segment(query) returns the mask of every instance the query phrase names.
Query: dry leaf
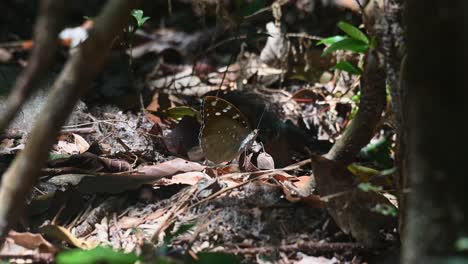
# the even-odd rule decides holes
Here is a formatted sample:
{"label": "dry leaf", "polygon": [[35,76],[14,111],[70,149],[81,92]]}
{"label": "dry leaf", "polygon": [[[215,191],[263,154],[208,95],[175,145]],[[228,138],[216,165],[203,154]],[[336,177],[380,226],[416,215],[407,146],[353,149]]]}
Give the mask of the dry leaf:
{"label": "dry leaf", "polygon": [[90,144],[81,136],[77,134],[72,134],[74,138],[74,142],[77,147],[78,151],[80,154],[85,152],[90,148]]}
{"label": "dry leaf", "polygon": [[201,171],[206,167],[196,162],[192,162],[178,158],[175,159],[171,160],[161,163],[153,165],[145,165],[138,168],[136,172],[144,174],[145,177],[150,177],[156,179],[174,175],[178,173],[184,172],[197,171]]}
{"label": "dry leaf", "polygon": [[317,190],[322,199],[327,198],[327,207],[328,211],[338,225],[345,233],[350,234],[358,241],[369,247],[379,247],[383,241],[380,230],[392,230],[396,225],[396,219],[390,216],[386,216],[378,213],[373,210],[378,204],[384,204],[388,206],[393,207],[389,201],[381,194],[374,192],[365,192],[357,188],[356,178],[352,174],[344,165],[317,155],[312,155],[312,165],[315,178],[317,185]]}
{"label": "dry leaf", "polygon": [[75,237],[70,231],[65,228],[61,226],[55,225],[46,225],[39,228],[40,232],[44,234],[46,237],[50,237],[56,239],[60,241],[64,241],[76,247],[83,249],[91,249],[98,245],[96,245],[89,243],[88,242]]}
{"label": "dry leaf", "polygon": [[21,233],[19,232],[14,231],[10,231],[8,235],[8,237],[12,239],[14,243],[25,248],[33,250],[37,249],[39,252],[44,253],[55,253],[59,250],[49,242],[43,238],[44,237],[40,234],[35,234],[28,232]]}

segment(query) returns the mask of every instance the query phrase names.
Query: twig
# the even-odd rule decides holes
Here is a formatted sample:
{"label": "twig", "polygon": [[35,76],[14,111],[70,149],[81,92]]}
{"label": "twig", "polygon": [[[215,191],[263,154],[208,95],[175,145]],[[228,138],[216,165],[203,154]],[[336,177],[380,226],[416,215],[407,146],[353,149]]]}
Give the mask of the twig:
{"label": "twig", "polygon": [[209,201],[212,200],[220,195],[233,190],[241,187],[256,180],[258,180],[258,178],[254,178],[241,183],[234,186],[229,187],[224,189],[222,189],[203,199],[189,206],[191,207],[188,208],[192,208],[197,206],[201,204]]}
{"label": "twig", "polygon": [[250,254],[248,255],[257,254],[268,253],[280,251],[286,251],[299,252],[297,251],[320,253],[331,253],[349,251],[364,251],[368,250],[362,245],[357,243],[334,243],[312,242],[299,242],[299,243],[288,245],[281,245],[277,247],[259,247],[245,248],[241,249],[237,248],[231,249],[229,248],[217,249],[213,251],[218,252],[222,252],[236,254]]}
{"label": "twig", "polygon": [[288,33],[287,32],[286,37],[291,38],[302,38],[314,40],[323,40],[323,38],[321,37],[310,35],[306,33]]}
{"label": "twig", "polygon": [[231,173],[223,175],[220,177],[221,179],[228,178],[236,176],[236,177],[240,177],[244,176],[251,175],[270,173],[281,171],[289,171],[294,170],[311,163],[311,159],[307,159],[285,167],[284,168],[276,169],[262,170],[254,172],[235,173]]}
{"label": "twig", "polygon": [[190,200],[197,189],[195,185],[185,193],[181,195],[184,195],[177,205],[175,206],[167,212],[164,220],[156,231],[153,235],[151,239],[152,243],[156,243],[158,242],[161,235],[166,229],[174,223],[177,217],[178,216],[184,211],[188,209],[188,205],[189,201]]}

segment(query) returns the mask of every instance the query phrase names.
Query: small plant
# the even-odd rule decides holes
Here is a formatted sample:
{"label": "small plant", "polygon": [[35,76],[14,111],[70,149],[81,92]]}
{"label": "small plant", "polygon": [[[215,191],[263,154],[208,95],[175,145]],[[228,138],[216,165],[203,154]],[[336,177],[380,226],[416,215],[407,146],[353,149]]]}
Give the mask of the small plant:
{"label": "small plant", "polygon": [[380,192],[384,189],[380,186],[377,186],[372,184],[368,182],[362,182],[364,183],[360,183],[358,186],[359,189],[365,192],[371,192],[369,191],[376,192]]}
{"label": "small plant", "polygon": [[133,9],[135,10],[132,10],[131,14],[135,19],[137,23],[137,28],[141,28],[146,21],[150,19],[150,17],[145,17],[143,13],[143,10],[137,9]]}
{"label": "small plant", "polygon": [[[371,47],[375,47],[375,41],[373,38],[371,39],[364,33],[360,30],[354,26],[348,23],[342,21],[338,23],[338,27],[347,35],[338,35],[326,38],[317,43],[318,46],[323,44],[329,46],[323,51],[323,55],[326,55],[332,52],[340,50],[345,50],[354,52],[359,53],[364,53]],[[362,69],[352,63],[348,61],[342,61],[337,63],[334,67],[336,69],[345,71],[351,74],[358,75],[362,74]]]}

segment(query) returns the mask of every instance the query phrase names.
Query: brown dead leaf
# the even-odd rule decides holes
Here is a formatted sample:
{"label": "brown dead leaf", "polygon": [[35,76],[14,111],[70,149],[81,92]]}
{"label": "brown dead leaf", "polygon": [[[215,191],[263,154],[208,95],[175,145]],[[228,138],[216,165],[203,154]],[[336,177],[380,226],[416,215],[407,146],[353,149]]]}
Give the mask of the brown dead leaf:
{"label": "brown dead leaf", "polygon": [[257,158],[257,167],[261,170],[266,170],[273,169],[275,168],[275,164],[272,156],[267,153],[263,152],[259,154]]}
{"label": "brown dead leaf", "polygon": [[239,159],[240,168],[242,171],[249,172],[255,172],[260,170],[253,164],[252,160],[253,156],[253,153],[248,154],[250,155],[244,155],[243,153]]}
{"label": "brown dead leaf", "polygon": [[183,173],[172,176],[171,180],[171,184],[184,184],[193,186],[194,185],[198,183],[201,179],[205,178],[209,178],[209,176],[202,172],[185,172],[187,173]]}
{"label": "brown dead leaf", "polygon": [[149,113],[147,113],[146,116],[146,118],[150,121],[155,124],[159,124],[159,125],[163,123],[160,117],[157,116],[153,114]]}
{"label": "brown dead leaf", "polygon": [[159,93],[155,93],[155,94],[152,99],[151,103],[146,107],[146,110],[153,112],[156,112],[160,110],[160,105],[158,99],[159,101]]}
{"label": "brown dead leaf", "polygon": [[74,138],[74,142],[77,147],[78,151],[80,154],[85,152],[90,148],[90,144],[81,136],[77,134],[72,134]]}
{"label": "brown dead leaf", "polygon": [[[55,253],[45,253],[41,252],[37,249],[31,250],[19,245],[14,242],[12,238],[7,237],[4,241],[0,250],[0,254],[4,259],[8,256],[15,256],[15,259],[9,258],[10,263],[53,263],[55,258],[54,259]],[[22,259],[19,261],[17,260]]]}
{"label": "brown dead leaf", "polygon": [[275,179],[276,179],[282,183],[282,188],[286,199],[290,202],[294,203],[301,202],[313,208],[326,208],[326,203],[320,199],[318,195],[313,194],[309,192],[303,192],[301,186],[306,185],[309,177],[305,176],[297,177],[298,180],[293,183],[286,177],[282,175],[275,175]]}
{"label": "brown dead leaf", "polygon": [[124,160],[115,159],[111,159],[103,157],[99,157],[99,160],[103,162],[102,163],[106,165],[107,170],[111,172],[121,172],[128,171],[132,169],[132,167],[130,163]]}
{"label": "brown dead leaf", "polygon": [[0,63],[5,63],[11,60],[13,57],[12,53],[5,49],[1,48],[0,49]]}
{"label": "brown dead leaf", "polygon": [[201,171],[206,167],[196,162],[192,162],[179,158],[171,160],[161,163],[153,165],[147,165],[141,166],[137,169],[137,173],[143,174],[145,178],[150,178],[159,179],[165,177],[174,175],[178,173],[196,171]]}
{"label": "brown dead leaf", "polygon": [[145,219],[137,217],[131,217],[125,216],[120,219],[119,218],[118,224],[119,228],[123,229],[127,229],[136,227],[143,223]]}
{"label": "brown dead leaf", "polygon": [[91,249],[98,245],[96,245],[75,237],[69,230],[61,226],[55,225],[46,225],[41,227],[40,227],[39,231],[47,237],[48,237],[69,243],[69,244],[82,249]]}
{"label": "brown dead leaf", "polygon": [[60,139],[56,145],[55,148],[56,153],[61,154],[67,154],[71,155],[76,154],[81,154],[85,152],[89,149],[90,145],[86,141],[84,138],[77,134],[72,134],[73,138],[73,140],[72,140],[67,136],[61,136],[59,137]]}
{"label": "brown dead leaf", "polygon": [[8,235],[8,237],[12,239],[14,243],[25,248],[33,250],[37,249],[39,252],[44,253],[55,253],[59,250],[49,242],[46,240],[44,238],[41,234],[35,234],[28,232],[21,233],[19,232],[14,231],[10,231]]}
{"label": "brown dead leaf", "polygon": [[374,192],[365,192],[357,188],[357,184],[354,177],[347,167],[339,163],[317,155],[312,155],[312,165],[315,178],[317,185],[316,189],[322,199],[327,199],[327,207],[328,211],[339,227],[346,233],[351,235],[359,242],[371,247],[379,246],[383,241],[381,236],[380,230],[390,230],[394,228],[396,224],[396,219],[390,216],[386,216],[378,213],[373,210],[378,204],[383,204],[392,207],[394,207],[382,194]]}
{"label": "brown dead leaf", "polygon": [[148,221],[154,220],[159,218],[165,214],[167,210],[166,208],[162,208],[158,209],[152,213],[148,215],[144,218],[145,222]]}

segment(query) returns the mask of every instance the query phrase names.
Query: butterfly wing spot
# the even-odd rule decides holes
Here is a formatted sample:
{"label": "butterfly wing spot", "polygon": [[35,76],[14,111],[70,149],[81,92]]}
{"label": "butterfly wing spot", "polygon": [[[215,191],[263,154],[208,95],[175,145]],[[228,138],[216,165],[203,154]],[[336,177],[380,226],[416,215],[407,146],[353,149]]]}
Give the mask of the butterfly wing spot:
{"label": "butterfly wing spot", "polygon": [[254,137],[245,116],[234,106],[229,102],[217,97],[206,96],[202,105],[202,126],[200,134],[200,144],[207,159],[215,163],[220,163],[234,159],[251,143]]}

